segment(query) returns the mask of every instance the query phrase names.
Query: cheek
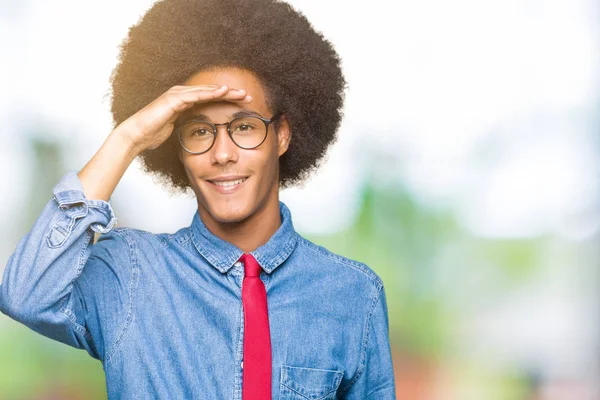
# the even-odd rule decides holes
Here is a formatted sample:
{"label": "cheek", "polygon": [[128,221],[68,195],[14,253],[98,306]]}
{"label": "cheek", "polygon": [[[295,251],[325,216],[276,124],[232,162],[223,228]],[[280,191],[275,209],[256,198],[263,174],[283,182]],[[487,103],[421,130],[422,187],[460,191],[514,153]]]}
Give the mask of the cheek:
{"label": "cheek", "polygon": [[269,150],[256,155],[256,157],[248,158],[248,165],[252,167],[252,171],[258,179],[257,180],[257,189],[261,191],[269,191],[276,174],[277,162],[277,154]]}
{"label": "cheek", "polygon": [[191,159],[184,156],[184,157],[181,158],[181,160],[183,167],[188,175],[190,175],[191,170],[194,168],[192,164],[193,162]]}
{"label": "cheek", "polygon": [[277,186],[279,163],[278,148],[274,148],[270,155],[267,162],[267,166],[266,175],[268,176],[269,186]]}
{"label": "cheek", "polygon": [[197,185],[197,181],[198,177],[203,175],[203,170],[205,170],[206,160],[205,162],[204,157],[194,156],[196,157],[187,157],[184,155],[181,160],[183,167],[186,172],[188,179],[193,187]]}

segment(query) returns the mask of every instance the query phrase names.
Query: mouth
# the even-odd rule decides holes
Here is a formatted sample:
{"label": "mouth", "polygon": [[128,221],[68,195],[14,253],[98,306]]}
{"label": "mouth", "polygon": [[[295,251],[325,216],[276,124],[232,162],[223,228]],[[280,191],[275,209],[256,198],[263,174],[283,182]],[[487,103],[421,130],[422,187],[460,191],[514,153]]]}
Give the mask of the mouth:
{"label": "mouth", "polygon": [[248,177],[227,181],[215,181],[207,180],[211,187],[220,193],[227,194],[232,193],[238,190],[247,181]]}

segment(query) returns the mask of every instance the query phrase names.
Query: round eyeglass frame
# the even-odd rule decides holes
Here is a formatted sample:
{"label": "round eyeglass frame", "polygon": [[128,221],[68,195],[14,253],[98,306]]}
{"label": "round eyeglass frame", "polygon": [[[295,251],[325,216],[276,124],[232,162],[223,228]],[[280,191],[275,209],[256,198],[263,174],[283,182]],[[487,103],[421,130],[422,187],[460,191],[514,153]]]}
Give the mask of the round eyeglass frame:
{"label": "round eyeglass frame", "polygon": [[[175,125],[174,131],[176,131],[180,145],[187,152],[194,155],[203,154],[209,151],[214,145],[218,133],[217,126],[225,125],[229,136],[233,143],[240,148],[247,150],[255,149],[256,148],[263,144],[267,137],[269,129],[269,125],[280,117],[284,112],[278,112],[269,119],[256,115],[249,115],[237,117],[226,123],[214,124],[204,119],[196,118],[189,119]],[[231,123],[239,119],[247,118],[251,117],[259,119],[265,124],[265,134],[263,139],[257,146],[251,147],[242,147],[236,143],[232,136],[232,132],[230,128]],[[205,123],[212,127],[213,133],[214,134],[212,143],[205,151],[199,152],[193,152],[185,147],[182,140],[180,127],[181,127],[192,121],[200,121]]]}

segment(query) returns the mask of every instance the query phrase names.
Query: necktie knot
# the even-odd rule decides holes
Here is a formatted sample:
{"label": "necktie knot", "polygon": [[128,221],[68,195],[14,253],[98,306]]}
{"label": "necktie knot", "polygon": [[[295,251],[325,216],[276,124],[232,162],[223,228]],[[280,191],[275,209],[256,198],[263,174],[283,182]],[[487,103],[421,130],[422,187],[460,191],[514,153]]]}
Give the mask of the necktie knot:
{"label": "necktie knot", "polygon": [[252,254],[248,253],[244,253],[239,259],[243,262],[244,268],[245,277],[260,277],[260,270],[261,270],[260,266]]}

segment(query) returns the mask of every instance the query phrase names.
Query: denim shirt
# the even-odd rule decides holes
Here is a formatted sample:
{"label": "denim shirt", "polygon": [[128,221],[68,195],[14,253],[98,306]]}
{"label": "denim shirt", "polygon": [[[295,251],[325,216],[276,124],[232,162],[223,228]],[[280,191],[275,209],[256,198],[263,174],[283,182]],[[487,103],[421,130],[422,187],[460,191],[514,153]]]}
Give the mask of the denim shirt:
{"label": "denim shirt", "polygon": [[[53,197],[47,204],[29,232],[20,240],[5,269],[0,287],[0,312],[45,336],[85,351],[102,362],[109,399],[241,399],[244,320],[241,296],[244,268],[238,260],[244,251],[210,233],[196,211],[189,226],[172,233],[155,234],[141,230],[114,226],[117,220],[109,201],[86,199],[76,171],[68,171],[53,189]],[[337,399],[376,400],[395,399],[395,386],[388,330],[388,317],[385,291],[380,277],[366,265],[335,254],[305,239],[295,231],[289,209],[280,201],[281,225],[268,242],[251,252],[262,268],[260,275],[267,293],[272,353],[272,399]],[[94,232],[102,233],[94,244]]]}

